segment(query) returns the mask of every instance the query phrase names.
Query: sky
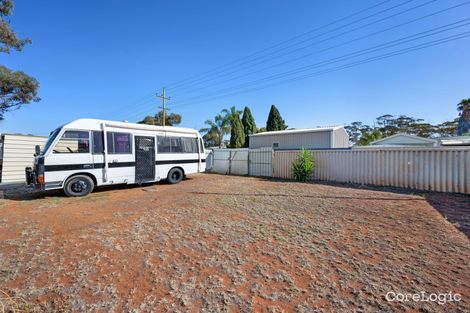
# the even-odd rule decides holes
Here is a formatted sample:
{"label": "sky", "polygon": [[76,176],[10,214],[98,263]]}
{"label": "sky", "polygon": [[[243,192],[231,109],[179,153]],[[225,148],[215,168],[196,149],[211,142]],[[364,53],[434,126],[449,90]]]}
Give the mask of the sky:
{"label": "sky", "polygon": [[[470,18],[470,2],[448,0],[376,0],[288,1],[284,0],[230,1],[211,0],[141,1],[50,1],[16,0],[13,14],[10,19],[12,26],[19,36],[32,38],[33,43],[20,52],[0,55],[0,63],[14,70],[22,70],[40,81],[40,102],[27,104],[5,116],[5,120],[0,122],[0,132],[45,135],[64,123],[80,118],[138,121],[148,114],[155,114],[161,102],[155,96],[165,86],[171,99],[167,103],[171,111],[183,115],[181,126],[199,129],[224,108],[235,106],[241,110],[246,106],[250,107],[258,127],[265,126],[270,106],[275,103],[289,127],[296,128],[336,125],[359,121],[372,125],[376,117],[384,114],[417,116],[431,123],[440,123],[457,117],[456,105],[461,99],[470,97],[470,82],[467,76],[470,71],[470,36],[387,58],[379,58],[403,49],[451,38],[470,31],[469,21],[460,21]],[[463,3],[467,4],[440,13],[437,12]],[[380,59],[373,62],[365,62],[375,57]]]}

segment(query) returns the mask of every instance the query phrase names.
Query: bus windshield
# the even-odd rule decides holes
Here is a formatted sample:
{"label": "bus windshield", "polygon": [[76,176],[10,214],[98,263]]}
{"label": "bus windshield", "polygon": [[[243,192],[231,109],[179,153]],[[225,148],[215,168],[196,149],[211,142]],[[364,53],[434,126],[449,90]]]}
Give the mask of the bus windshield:
{"label": "bus windshield", "polygon": [[60,127],[50,133],[49,137],[44,147],[44,149],[42,153],[45,153],[50,147],[59,133],[61,129],[61,127]]}

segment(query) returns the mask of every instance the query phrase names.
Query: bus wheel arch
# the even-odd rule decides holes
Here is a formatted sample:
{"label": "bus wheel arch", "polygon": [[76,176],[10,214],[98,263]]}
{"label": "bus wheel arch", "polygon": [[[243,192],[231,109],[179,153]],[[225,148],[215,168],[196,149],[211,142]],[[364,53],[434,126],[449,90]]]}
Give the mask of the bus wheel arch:
{"label": "bus wheel arch", "polygon": [[185,175],[184,170],[182,167],[177,166],[172,168],[171,168],[168,173],[167,179],[170,184],[176,184],[180,182],[181,182]]}
{"label": "bus wheel arch", "polygon": [[78,197],[85,196],[92,192],[97,183],[96,178],[93,174],[87,173],[75,173],[77,174],[70,175],[65,181],[63,185],[63,189],[66,195],[70,197]]}

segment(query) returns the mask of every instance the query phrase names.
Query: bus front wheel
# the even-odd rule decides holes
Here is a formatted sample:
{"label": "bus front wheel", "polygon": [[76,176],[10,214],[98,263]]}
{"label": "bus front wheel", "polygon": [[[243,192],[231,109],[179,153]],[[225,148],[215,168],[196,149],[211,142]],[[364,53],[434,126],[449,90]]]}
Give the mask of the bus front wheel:
{"label": "bus front wheel", "polygon": [[176,184],[180,182],[183,178],[184,174],[182,170],[179,168],[173,168],[169,171],[167,179],[169,183],[172,184]]}
{"label": "bus front wheel", "polygon": [[64,185],[64,191],[67,196],[72,197],[78,197],[85,196],[92,192],[94,188],[94,184],[93,180],[89,177],[85,175],[77,175],[69,178]]}

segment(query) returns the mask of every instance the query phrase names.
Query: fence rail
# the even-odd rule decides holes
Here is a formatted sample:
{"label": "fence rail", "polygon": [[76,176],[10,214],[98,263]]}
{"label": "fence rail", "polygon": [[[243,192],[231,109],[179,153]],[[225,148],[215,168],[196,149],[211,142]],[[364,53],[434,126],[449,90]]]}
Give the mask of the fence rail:
{"label": "fence rail", "polygon": [[[457,147],[443,148],[372,148],[344,150],[311,150],[315,160],[315,168],[312,176],[312,180],[318,180],[388,186],[447,192],[470,193],[470,148]],[[291,169],[293,162],[298,155],[298,151],[274,151],[268,148],[250,150],[242,149],[247,157],[231,160],[218,157],[228,153],[233,154],[233,150],[213,150],[214,164],[212,171],[227,174],[233,174],[257,176],[264,176],[289,179],[293,178]],[[245,172],[236,170],[232,168],[246,168]],[[226,160],[219,163],[219,159]]]}

